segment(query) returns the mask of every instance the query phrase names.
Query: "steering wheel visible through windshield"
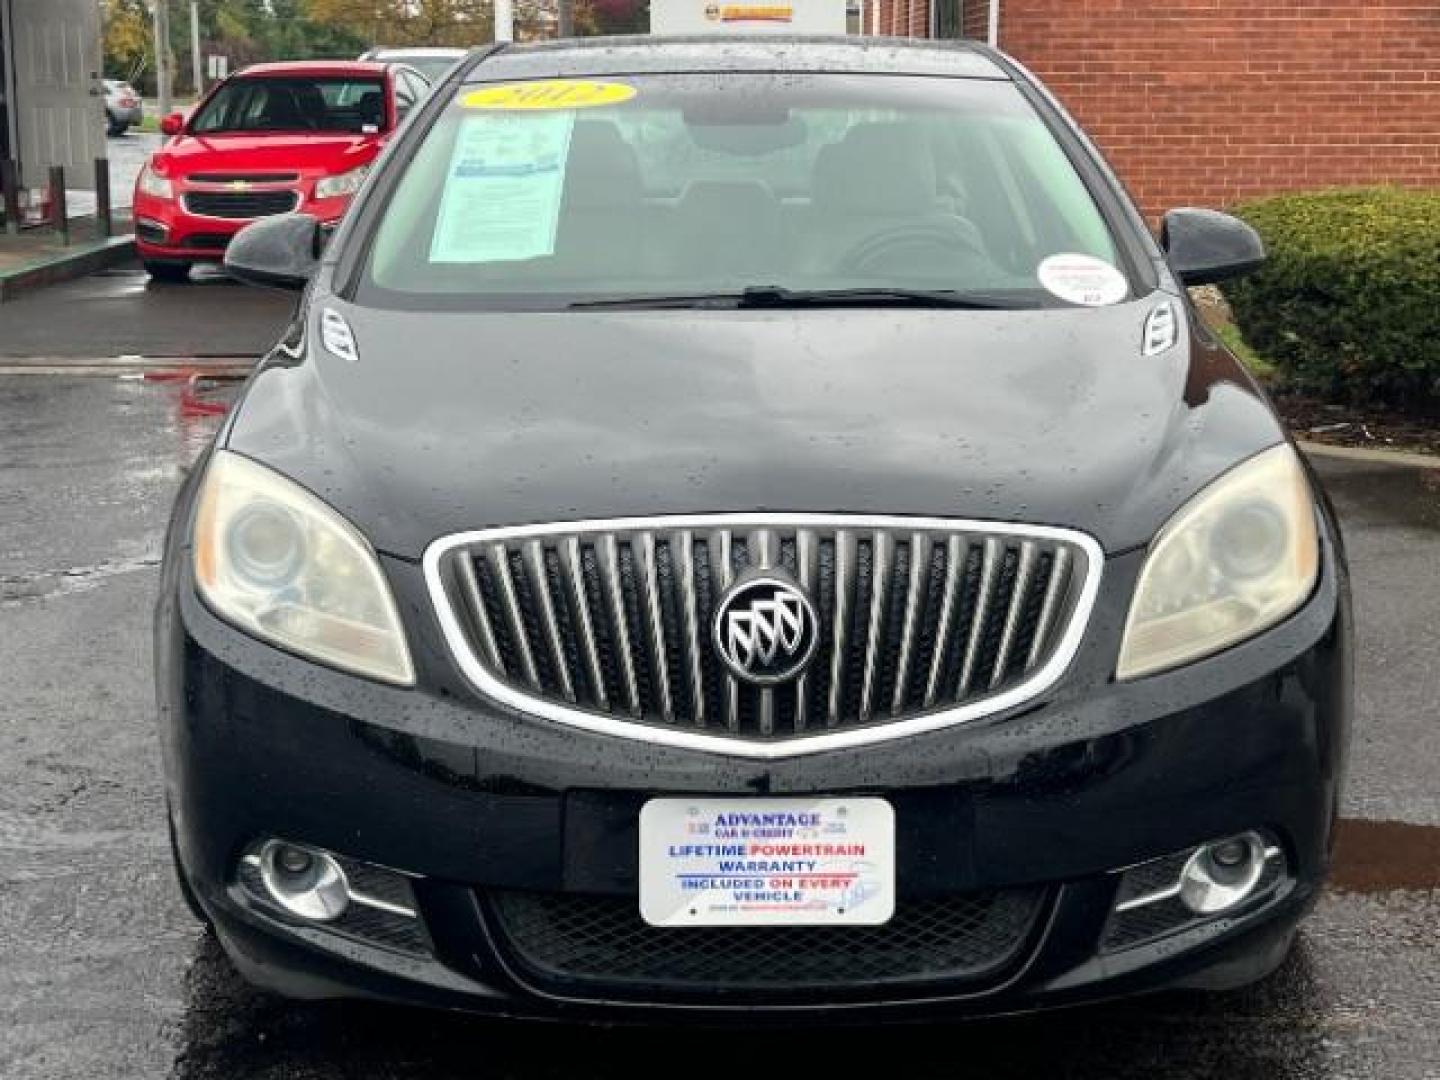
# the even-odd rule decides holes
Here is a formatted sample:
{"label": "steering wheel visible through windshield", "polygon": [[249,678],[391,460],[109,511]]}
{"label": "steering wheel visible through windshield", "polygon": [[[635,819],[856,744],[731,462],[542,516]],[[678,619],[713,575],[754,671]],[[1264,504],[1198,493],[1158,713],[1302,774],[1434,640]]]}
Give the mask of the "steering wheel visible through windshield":
{"label": "steering wheel visible through windshield", "polygon": [[383,211],[361,286],[369,302],[401,306],[554,307],[613,302],[636,304],[784,296],[894,293],[971,298],[980,306],[1046,306],[1060,303],[1036,276],[1041,264],[1057,255],[1106,264],[1125,293],[1114,240],[1092,197],[1048,127],[1013,84],[996,80],[853,75],[728,73],[709,75],[653,75],[464,86],[427,133]]}

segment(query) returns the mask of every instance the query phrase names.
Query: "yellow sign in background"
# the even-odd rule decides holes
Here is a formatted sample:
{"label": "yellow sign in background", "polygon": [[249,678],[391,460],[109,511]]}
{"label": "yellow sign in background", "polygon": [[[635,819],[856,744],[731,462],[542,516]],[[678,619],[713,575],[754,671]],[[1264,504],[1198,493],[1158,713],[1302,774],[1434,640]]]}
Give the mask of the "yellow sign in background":
{"label": "yellow sign in background", "polygon": [[467,92],[461,96],[461,105],[468,109],[511,110],[539,110],[583,108],[619,104],[634,97],[637,89],[626,84],[598,82],[583,80],[540,80],[528,82],[499,84]]}

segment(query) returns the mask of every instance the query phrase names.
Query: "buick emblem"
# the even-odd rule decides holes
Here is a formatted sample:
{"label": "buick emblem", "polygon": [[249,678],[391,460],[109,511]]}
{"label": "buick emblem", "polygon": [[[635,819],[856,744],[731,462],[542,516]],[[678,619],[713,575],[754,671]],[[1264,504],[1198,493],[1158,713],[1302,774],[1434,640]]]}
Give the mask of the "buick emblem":
{"label": "buick emblem", "polygon": [[776,576],[763,575],[742,580],[725,595],[718,606],[714,623],[714,641],[719,654],[727,667],[739,679],[758,685],[774,685],[797,677],[811,660],[819,642],[819,619],[811,601],[795,584]]}

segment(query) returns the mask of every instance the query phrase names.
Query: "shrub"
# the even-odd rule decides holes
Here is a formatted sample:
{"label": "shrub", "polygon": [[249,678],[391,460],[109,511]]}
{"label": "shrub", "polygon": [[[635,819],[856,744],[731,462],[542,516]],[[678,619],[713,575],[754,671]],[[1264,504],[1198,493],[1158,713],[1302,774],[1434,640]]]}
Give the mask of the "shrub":
{"label": "shrub", "polygon": [[1440,193],[1382,188],[1274,197],[1238,206],[1236,213],[1259,231],[1270,254],[1265,268],[1251,277],[1227,284],[1224,290],[1245,339],[1277,366],[1288,385],[1355,401],[1375,401],[1414,408],[1432,408],[1440,403]]}

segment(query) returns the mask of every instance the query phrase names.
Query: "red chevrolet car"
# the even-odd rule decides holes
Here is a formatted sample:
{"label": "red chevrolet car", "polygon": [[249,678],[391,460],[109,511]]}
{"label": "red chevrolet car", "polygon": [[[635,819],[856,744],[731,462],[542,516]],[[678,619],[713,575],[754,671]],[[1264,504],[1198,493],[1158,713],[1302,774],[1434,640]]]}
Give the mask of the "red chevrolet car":
{"label": "red chevrolet car", "polygon": [[301,210],[332,226],[340,219],[375,157],[407,113],[429,93],[429,80],[409,66],[371,62],[337,61],[272,63],[248,67],[216,87],[186,120],[177,114],[164,119],[163,130],[170,137],[139,174],[133,201],[138,251],[150,276],[165,280],[185,280],[194,262],[219,262],[233,234],[256,218]]}

